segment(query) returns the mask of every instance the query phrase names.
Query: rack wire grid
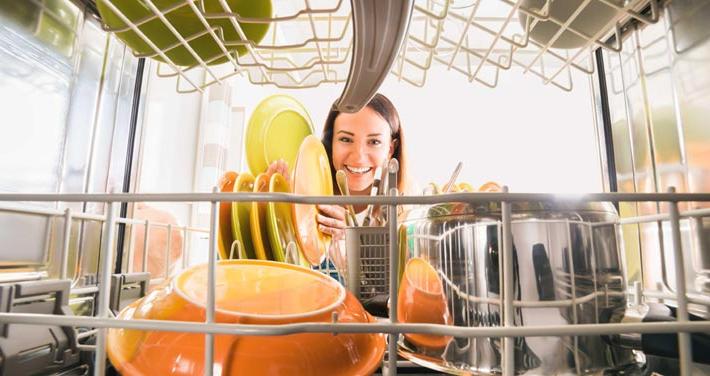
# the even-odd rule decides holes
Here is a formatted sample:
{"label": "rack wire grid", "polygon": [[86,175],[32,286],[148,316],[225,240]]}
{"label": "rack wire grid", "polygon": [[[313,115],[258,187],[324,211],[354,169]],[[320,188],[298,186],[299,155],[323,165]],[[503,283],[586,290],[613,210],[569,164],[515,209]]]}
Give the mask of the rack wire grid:
{"label": "rack wire grid", "polygon": [[[469,81],[496,88],[501,73],[517,67],[565,91],[573,90],[572,70],[592,74],[595,70],[593,52],[599,47],[617,52],[621,50],[622,31],[631,21],[649,25],[659,20],[659,0],[414,0],[412,13],[406,37],[390,72],[400,80],[416,86],[425,86],[430,68],[440,65],[461,74]],[[133,32],[151,48],[149,53],[135,54],[140,57],[160,58],[166,62],[157,65],[157,75],[161,77],[176,77],[176,91],[182,93],[201,92],[210,85],[221,82],[235,75],[245,75],[251,83],[258,85],[274,85],[280,88],[310,88],[325,84],[337,84],[347,81],[353,50],[353,26],[350,2],[346,0],[272,0],[272,17],[261,18],[240,16],[223,0],[219,1],[223,12],[205,12],[205,0],[178,0],[172,5],[160,10],[152,0],[143,0],[151,14],[139,19],[130,19],[119,8],[119,0],[97,0],[117,15],[123,23],[122,27],[103,27],[106,31],[117,34]],[[189,8],[206,28],[186,36],[169,19],[170,13],[181,8]],[[176,42],[168,46],[158,47],[140,27],[151,22],[161,22],[175,38]],[[221,51],[214,56],[200,57],[189,42],[210,35]],[[165,54],[175,48],[186,48],[196,60],[192,66],[178,66]],[[269,24],[268,31],[261,41],[249,40],[242,29],[244,24]],[[555,44],[573,38],[576,42],[561,49]],[[215,22],[226,20],[233,30],[228,31]],[[247,48],[243,56],[237,55],[236,46]],[[240,39],[235,41],[224,36],[236,32]],[[210,65],[218,60],[228,62],[220,65]]]}
{"label": "rack wire grid", "polygon": [[[0,193],[0,202],[103,202],[108,204],[105,215],[100,217],[77,213],[7,207],[2,210],[58,216],[63,215],[102,221],[104,225],[100,252],[101,268],[97,284],[98,302],[97,314],[92,317],[18,313],[0,313],[0,323],[10,323],[95,328],[96,346],[81,346],[81,351],[94,351],[96,375],[104,375],[106,363],[106,328],[122,328],[143,330],[178,331],[205,333],[205,375],[213,375],[214,334],[246,335],[283,335],[306,332],[333,333],[389,333],[388,354],[397,354],[397,336],[402,333],[434,334],[461,337],[503,337],[503,375],[514,375],[514,336],[554,336],[635,333],[678,333],[681,375],[690,375],[691,363],[690,332],[710,331],[710,321],[688,321],[688,306],[690,302],[709,305],[709,298],[686,293],[684,262],[681,242],[680,219],[710,216],[709,208],[680,213],[678,207],[679,202],[710,202],[710,193],[677,193],[671,188],[668,193],[598,193],[570,196],[548,194],[508,193],[507,186],[502,193],[456,193],[433,196],[379,196],[373,197],[311,196],[271,193],[254,193],[78,194],[30,194]],[[652,201],[668,204],[669,214],[620,219],[615,225],[669,220],[671,225],[676,284],[675,294],[653,291],[644,291],[637,283],[631,293],[635,301],[640,301],[641,297],[660,297],[678,302],[677,322],[648,323],[583,324],[516,327],[512,319],[515,307],[525,306],[527,302],[515,301],[513,293],[513,265],[503,263],[504,290],[500,302],[503,319],[501,327],[460,327],[432,324],[409,324],[397,323],[397,299],[391,299],[389,321],[368,324],[312,323],[277,325],[252,325],[215,323],[215,279],[217,255],[217,236],[218,206],[221,201],[242,202],[246,201],[312,204],[366,204],[387,205],[390,221],[387,227],[389,235],[389,296],[398,296],[397,276],[398,254],[397,225],[397,205],[429,205],[450,202],[482,203],[487,202],[500,202],[502,210],[502,259],[512,259],[511,203],[523,201],[565,201]],[[132,220],[117,217],[117,203],[150,202],[208,202],[212,205],[209,233],[207,316],[205,323],[173,321],[140,320],[122,321],[111,316],[109,306],[110,280],[114,251],[113,245],[117,223]],[[397,371],[396,356],[389,356],[382,370],[393,376]],[[551,301],[534,303],[556,307],[570,302]],[[66,221],[64,235],[68,234],[72,221]],[[142,223],[150,229],[150,223]],[[192,230],[183,226],[184,231]]]}

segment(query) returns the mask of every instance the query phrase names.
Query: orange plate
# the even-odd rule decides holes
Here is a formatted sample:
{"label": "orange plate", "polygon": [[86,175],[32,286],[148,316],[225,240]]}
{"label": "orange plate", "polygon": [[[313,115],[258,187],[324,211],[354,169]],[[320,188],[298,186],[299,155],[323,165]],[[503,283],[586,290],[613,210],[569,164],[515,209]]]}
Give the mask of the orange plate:
{"label": "orange plate", "polygon": [[[217,263],[215,302],[215,321],[221,323],[266,324],[284,324],[302,322],[331,322],[333,314],[337,314],[338,322],[351,323],[366,323],[374,321],[355,298],[333,279],[314,271],[299,266],[260,260],[224,260]],[[230,375],[235,374],[315,375],[328,374],[371,374],[380,364],[385,348],[384,334],[341,334],[334,336],[330,333],[302,333],[285,336],[249,336],[215,335],[214,370],[216,374]],[[109,358],[122,375],[193,375],[202,373],[204,364],[204,334],[116,329],[109,329],[107,347]],[[165,284],[122,310],[118,317],[125,320],[148,319],[203,322],[205,318],[205,305],[207,274],[207,265],[199,265],[184,271],[170,283]]]}
{"label": "orange plate", "polygon": [[[333,195],[333,183],[329,159],[321,141],[316,136],[310,135],[305,138],[300,146],[293,174],[293,190],[295,194],[319,196]],[[294,215],[294,221],[298,235],[298,240],[306,258],[312,265],[320,265],[325,255],[329,238],[318,230],[318,225],[316,218],[318,212],[316,205],[295,204],[293,209]]]}

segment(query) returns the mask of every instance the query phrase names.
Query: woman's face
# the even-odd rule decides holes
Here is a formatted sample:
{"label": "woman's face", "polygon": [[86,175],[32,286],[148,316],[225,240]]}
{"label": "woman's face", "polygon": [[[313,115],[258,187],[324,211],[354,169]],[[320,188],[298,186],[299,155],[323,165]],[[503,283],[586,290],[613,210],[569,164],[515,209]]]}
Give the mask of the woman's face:
{"label": "woman's face", "polygon": [[383,165],[386,160],[391,157],[394,149],[391,136],[389,123],[376,112],[369,107],[365,107],[357,113],[340,113],[335,120],[332,150],[332,161],[336,170],[344,170],[348,179],[348,187],[351,194],[369,194],[369,190],[374,180],[375,169]]}

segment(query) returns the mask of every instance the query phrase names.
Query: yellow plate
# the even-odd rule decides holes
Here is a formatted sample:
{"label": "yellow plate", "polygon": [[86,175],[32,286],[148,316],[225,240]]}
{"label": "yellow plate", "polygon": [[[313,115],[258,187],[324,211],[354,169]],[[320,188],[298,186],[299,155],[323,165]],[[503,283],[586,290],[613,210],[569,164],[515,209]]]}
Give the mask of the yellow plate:
{"label": "yellow plate", "polygon": [[459,191],[464,192],[471,193],[469,192],[474,192],[476,191],[471,184],[464,182],[460,182],[457,187]]}
{"label": "yellow plate", "polygon": [[[297,234],[293,223],[292,210],[292,204],[285,202],[269,202],[267,205],[268,220],[267,221],[268,233],[273,257],[275,261],[287,262],[286,255],[288,244],[292,242],[295,246],[298,254],[299,265],[309,266],[298,243]],[[281,174],[277,173],[272,175],[269,186],[269,191],[277,193],[290,193],[290,189],[286,180]]]}
{"label": "yellow plate", "polygon": [[[272,252],[270,247],[267,229],[267,202],[252,202],[250,216],[251,234],[256,258],[262,260],[273,260]],[[253,192],[258,193],[269,192],[269,176],[262,173],[255,178],[254,188]]]}
{"label": "yellow plate", "polygon": [[[234,237],[232,233],[232,202],[221,202],[219,206],[218,242],[219,255],[221,259],[228,259],[232,244],[234,241]],[[218,187],[221,192],[232,192],[238,175],[235,171],[226,171],[218,182]]]}
{"label": "yellow plate", "polygon": [[[322,196],[333,195],[333,183],[329,159],[321,140],[314,136],[307,136],[300,147],[293,175],[293,185],[295,194]],[[295,225],[298,232],[298,240],[307,260],[313,265],[319,265],[322,261],[327,250],[329,238],[318,230],[318,225],[316,218],[318,212],[316,205],[295,204],[293,212]]]}
{"label": "yellow plate", "polygon": [[[250,218],[249,214],[251,209],[251,202],[232,202],[232,233],[235,240],[238,240],[245,258],[253,259],[256,258],[253,245],[250,228]],[[254,182],[254,177],[246,172],[242,172],[237,178],[234,188],[234,192],[253,192]],[[236,253],[237,251],[235,248],[235,258],[239,258]]]}
{"label": "yellow plate", "polygon": [[300,144],[305,137],[313,133],[312,121],[302,104],[290,96],[284,95],[273,95],[261,101],[253,111],[247,126],[245,141],[245,152],[250,171],[254,174],[265,172],[270,164],[276,160],[283,159],[288,163],[289,169],[293,168]]}

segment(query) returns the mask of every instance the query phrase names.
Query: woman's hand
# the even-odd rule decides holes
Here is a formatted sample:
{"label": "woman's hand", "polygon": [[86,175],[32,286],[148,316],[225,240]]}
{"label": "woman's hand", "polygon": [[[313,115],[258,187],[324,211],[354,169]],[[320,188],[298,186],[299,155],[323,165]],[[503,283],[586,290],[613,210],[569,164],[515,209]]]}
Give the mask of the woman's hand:
{"label": "woman's hand", "polygon": [[289,171],[289,167],[287,162],[283,159],[279,159],[279,160],[272,162],[267,169],[266,173],[269,177],[275,173],[280,173],[285,179],[288,183],[290,180]]}
{"label": "woman's hand", "polygon": [[321,232],[332,236],[334,240],[339,240],[344,238],[344,229],[346,226],[346,211],[344,207],[337,205],[317,205],[319,212],[317,216],[318,228]]}

